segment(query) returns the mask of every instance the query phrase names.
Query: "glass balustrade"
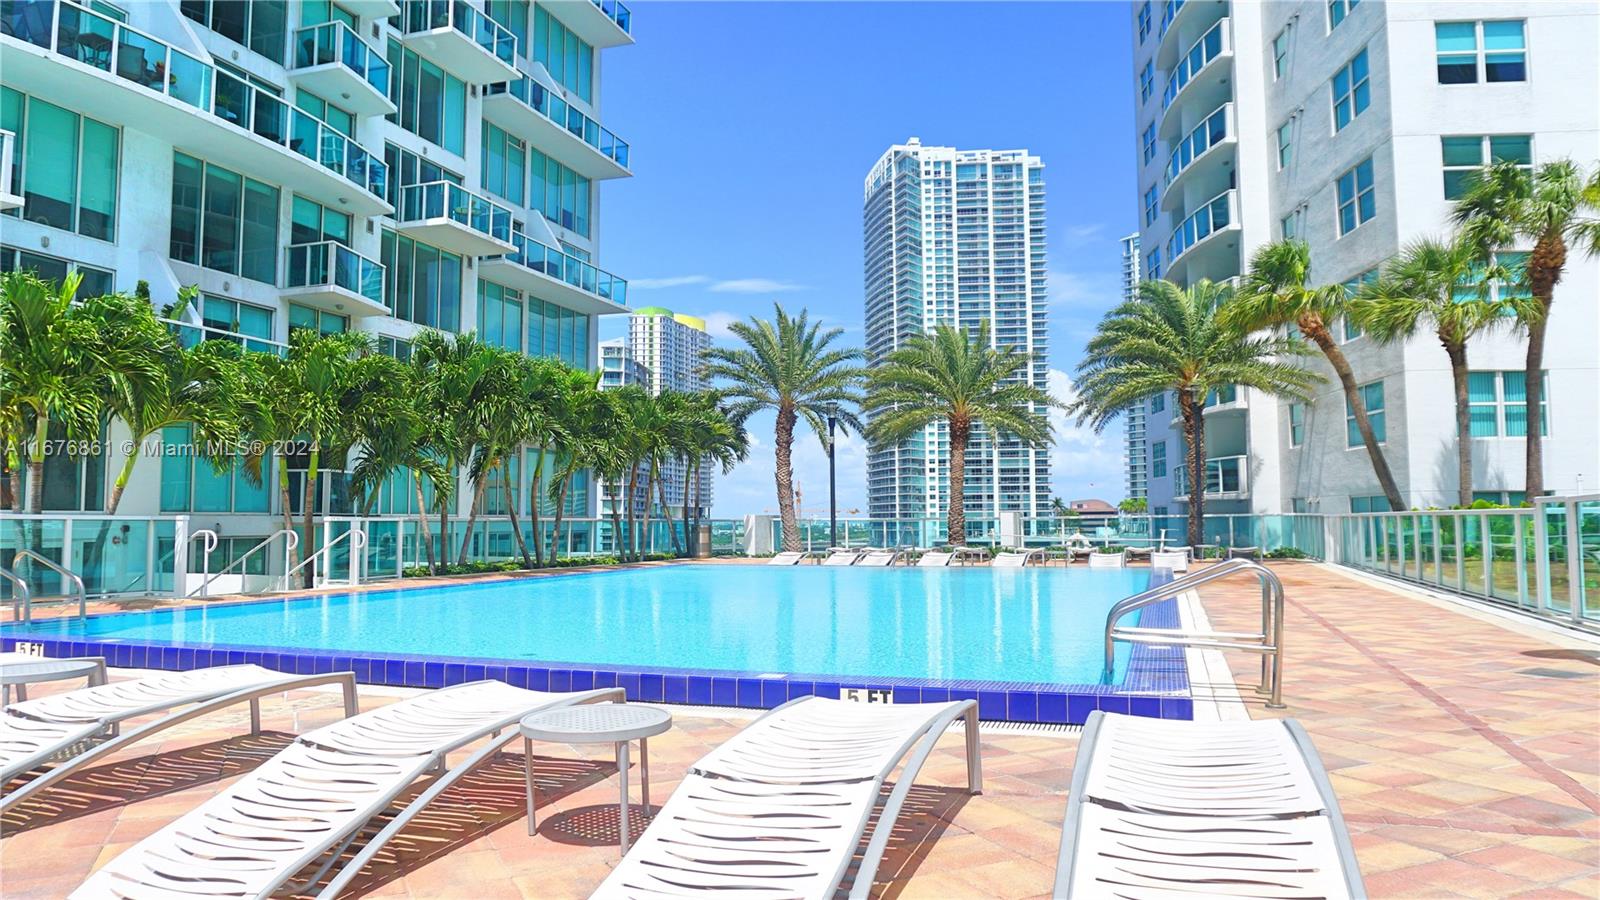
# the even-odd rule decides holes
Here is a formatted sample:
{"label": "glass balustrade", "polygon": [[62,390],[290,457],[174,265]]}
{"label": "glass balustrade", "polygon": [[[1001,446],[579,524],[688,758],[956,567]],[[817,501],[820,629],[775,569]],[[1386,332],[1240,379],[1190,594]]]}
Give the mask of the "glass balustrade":
{"label": "glass balustrade", "polygon": [[1231,126],[1232,104],[1224,104],[1208,116],[1182,139],[1172,153],[1164,174],[1164,183],[1169,184],[1195,161],[1210,149],[1230,136],[1233,130]]}
{"label": "glass balustrade", "polygon": [[371,48],[352,30],[342,22],[329,22],[324,24],[298,29],[294,36],[295,57],[293,67],[297,69],[333,63],[339,63],[357,74],[382,95],[388,97],[390,81],[390,67],[384,56]]}
{"label": "glass balustrade", "polygon": [[1199,210],[1184,220],[1169,239],[1167,249],[1169,261],[1175,261],[1189,249],[1215,232],[1231,225],[1236,219],[1234,212],[1236,191],[1229,189],[1201,206]]}
{"label": "glass balustrade", "polygon": [[[1207,481],[1205,493],[1211,495],[1243,492],[1246,488],[1248,477],[1248,464],[1246,455],[1231,456],[1210,458],[1206,460],[1206,475]],[[1174,469],[1174,494],[1183,495],[1188,491],[1187,480],[1187,462]]]}
{"label": "glass balustrade", "polygon": [[290,288],[324,286],[335,286],[357,294],[380,306],[384,304],[384,266],[334,241],[325,241],[316,243],[293,245],[286,249],[287,264],[284,286]]}
{"label": "glass balustrade", "polygon": [[1172,23],[1185,4],[1186,0],[1168,0],[1164,4],[1157,38],[1164,36]]}
{"label": "glass balustrade", "polygon": [[1177,65],[1168,80],[1163,95],[1162,105],[1165,110],[1177,95],[1193,78],[1226,49],[1225,32],[1229,19],[1223,18],[1191,46]]}
{"label": "glass balustrade", "polygon": [[560,250],[543,244],[517,231],[511,237],[517,249],[506,257],[524,266],[619,305],[626,305],[627,284],[625,280]]}
{"label": "glass balustrade", "polygon": [[409,222],[445,218],[489,236],[509,243],[512,239],[510,210],[452,182],[437,181],[402,187],[397,219],[402,222]]}
{"label": "glass balustrade", "polygon": [[625,168],[629,167],[629,145],[589,117],[530,77],[524,76],[521,80],[492,85],[487,89],[490,94],[506,93],[510,95]]}
{"label": "glass balustrade", "polygon": [[293,151],[320,164],[380,197],[385,196],[388,177],[387,164],[323,121],[275,96],[225,72],[217,71],[214,114],[225,121]]}
{"label": "glass balustrade", "polygon": [[463,0],[406,0],[401,18],[405,33],[409,34],[449,27],[469,38],[481,48],[509,66],[515,66],[516,39],[513,33]]}
{"label": "glass balustrade", "polygon": [[631,33],[631,12],[627,6],[616,0],[590,0],[600,9],[626,33]]}
{"label": "glass balustrade", "polygon": [[286,355],[287,348],[285,344],[265,338],[256,337],[216,328],[168,319],[161,319],[167,328],[178,337],[179,343],[185,347],[193,347],[203,341],[220,340],[231,342],[243,347],[247,350],[269,353],[280,356]]}

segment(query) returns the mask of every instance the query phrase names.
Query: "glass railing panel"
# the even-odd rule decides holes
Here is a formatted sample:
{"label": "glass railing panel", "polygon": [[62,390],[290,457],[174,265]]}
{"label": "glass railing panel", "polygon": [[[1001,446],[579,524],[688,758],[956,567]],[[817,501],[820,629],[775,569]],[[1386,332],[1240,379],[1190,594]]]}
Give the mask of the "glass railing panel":
{"label": "glass railing panel", "polygon": [[1489,596],[1514,603],[1519,601],[1516,559],[1518,538],[1516,518],[1515,514],[1489,514],[1483,517],[1487,520],[1490,564]]}
{"label": "glass railing panel", "polygon": [[1216,231],[1227,227],[1233,222],[1232,207],[1235,191],[1229,190],[1209,201],[1183,222],[1169,239],[1168,246],[1169,259],[1174,261],[1190,248]]}
{"label": "glass railing panel", "polygon": [[342,22],[329,22],[299,29],[294,36],[294,68],[304,68],[337,62],[350,69],[369,83],[376,91],[388,96],[390,69],[385,58],[366,44],[355,31]]}
{"label": "glass railing panel", "polygon": [[1185,4],[1186,0],[1168,0],[1164,4],[1159,28],[1158,37],[1164,36],[1177,14]]}
{"label": "glass railing panel", "polygon": [[507,93],[624,167],[628,167],[628,145],[593,119],[555,95],[528,75],[518,81],[490,86],[489,94]]}
{"label": "glass railing panel", "polygon": [[[1545,554],[1541,566],[1536,553],[1530,553],[1528,572],[1530,591],[1536,599],[1542,594],[1535,588],[1543,588],[1546,592],[1545,609],[1570,614],[1572,602],[1572,584],[1569,572],[1568,561],[1573,548],[1568,546],[1567,519],[1567,506],[1560,503],[1545,503],[1538,506],[1534,518],[1535,528],[1544,530]],[[1533,550],[1537,551],[1537,543],[1532,543]]]}
{"label": "glass railing panel", "polygon": [[1227,138],[1230,132],[1229,121],[1232,105],[1225,104],[1209,115],[1195,128],[1188,133],[1169,157],[1169,163],[1164,174],[1164,181],[1169,184],[1184,170],[1209,149]]}
{"label": "glass railing panel", "polygon": [[293,245],[286,249],[286,287],[303,287],[325,285],[333,285],[360,295],[376,304],[383,305],[384,266],[337,242],[327,241],[309,244]]}
{"label": "glass railing panel", "polygon": [[1175,98],[1176,94],[1184,88],[1190,81],[1224,50],[1224,31],[1229,19],[1223,18],[1192,45],[1174,68],[1163,93],[1163,109],[1167,108]]}
{"label": "glass railing panel", "polygon": [[1578,544],[1574,551],[1580,556],[1579,577],[1577,588],[1580,615],[1585,619],[1600,620],[1600,501],[1582,501],[1574,504],[1577,523]]}

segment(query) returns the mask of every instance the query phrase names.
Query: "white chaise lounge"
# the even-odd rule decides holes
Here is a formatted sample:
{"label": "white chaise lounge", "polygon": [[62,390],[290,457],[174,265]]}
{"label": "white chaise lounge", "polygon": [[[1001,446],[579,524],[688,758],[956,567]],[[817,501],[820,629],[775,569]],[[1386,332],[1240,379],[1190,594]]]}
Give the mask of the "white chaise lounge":
{"label": "white chaise lounge", "polygon": [[[13,704],[0,715],[0,786],[54,759],[57,764],[0,797],[0,810],[5,810],[87,765],[136,741],[214,711],[246,701],[250,702],[252,734],[260,731],[259,699],[270,694],[336,682],[343,686],[346,716],[358,711],[353,672],[298,676],[251,665],[234,665],[159,674],[49,695]],[[120,727],[132,719],[189,706],[125,732]]]}
{"label": "white chaise lounge", "polygon": [[[480,681],[429,692],[311,731],[224,791],[111,860],[71,894],[71,898],[188,897],[267,897],[285,886],[292,877],[316,863],[294,887],[296,893],[311,889],[341,858],[370,822],[424,775],[440,774],[353,857],[317,896],[332,898],[418,813],[437,796],[520,735],[516,723],[532,711],[623,698],[619,688],[573,693],[526,691],[498,681]],[[454,768],[444,772],[447,754],[493,733],[499,735]]]}
{"label": "white chaise lounge", "polygon": [[1070,791],[1053,897],[1057,898],[1148,897],[1190,896],[1362,898],[1366,895],[1351,843],[1324,767],[1304,729],[1292,719],[1203,723],[1161,720],[1094,712],[1089,715],[1080,743]]}
{"label": "white chaise lounge", "polygon": [[920,767],[950,724],[965,718],[968,790],[976,795],[981,789],[976,705],[970,700],[928,704],[861,704],[807,696],[774,709],[696,763],[639,840],[592,897],[603,899],[717,892],[720,896],[806,898],[832,898],[845,878],[879,801],[884,780],[906,759],[879,814],[852,883],[851,898],[867,898],[888,839]]}
{"label": "white chaise lounge", "polygon": [[766,565],[775,566],[791,566],[799,564],[805,558],[805,553],[797,551],[784,551],[776,554],[767,560]]}
{"label": "white chaise lounge", "polygon": [[1043,550],[1035,549],[1018,552],[1009,551],[998,553],[991,562],[991,567],[998,568],[1015,568],[1042,564],[1045,558]]}
{"label": "white chaise lounge", "polygon": [[882,549],[874,548],[869,550],[854,564],[858,566],[879,567],[891,567],[904,559],[904,551],[896,549]]}
{"label": "white chaise lounge", "polygon": [[1125,567],[1127,560],[1126,550],[1115,553],[1107,553],[1096,550],[1089,553],[1088,558],[1088,564],[1090,568],[1121,568]]}
{"label": "white chaise lounge", "polygon": [[862,548],[830,548],[827,557],[823,560],[822,565],[829,566],[850,566],[855,564],[866,551]]}
{"label": "white chaise lounge", "polygon": [[930,550],[923,553],[917,560],[915,566],[920,567],[949,567],[956,556],[956,553],[946,551]]}

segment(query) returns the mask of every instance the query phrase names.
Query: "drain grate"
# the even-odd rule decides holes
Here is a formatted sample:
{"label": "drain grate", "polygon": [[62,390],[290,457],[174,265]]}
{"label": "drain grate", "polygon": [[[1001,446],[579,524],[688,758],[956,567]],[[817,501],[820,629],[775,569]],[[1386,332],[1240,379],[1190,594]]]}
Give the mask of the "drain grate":
{"label": "drain grate", "polygon": [[1594,673],[1590,672],[1583,672],[1550,668],[1530,668],[1532,669],[1519,670],[1519,674],[1537,677],[1565,679],[1577,679],[1593,677]]}

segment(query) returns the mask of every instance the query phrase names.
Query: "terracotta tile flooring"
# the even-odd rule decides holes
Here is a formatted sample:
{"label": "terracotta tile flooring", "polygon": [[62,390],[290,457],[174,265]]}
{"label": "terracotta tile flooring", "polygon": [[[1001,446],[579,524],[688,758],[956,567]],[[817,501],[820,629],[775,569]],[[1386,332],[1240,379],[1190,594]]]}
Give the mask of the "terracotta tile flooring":
{"label": "terracotta tile flooring", "polygon": [[[1332,774],[1372,896],[1598,897],[1600,888],[1600,666],[1571,639],[1509,628],[1307,563],[1277,566],[1288,588],[1286,710],[1306,724]],[[520,754],[506,753],[454,789],[401,835],[358,882],[360,894],[415,898],[583,897],[598,885],[617,858],[616,780],[609,754],[596,748],[535,745],[540,809],[538,837],[525,834]],[[210,795],[287,743],[294,733],[335,720],[339,706],[333,693],[301,692],[264,704],[266,734],[250,738],[243,709],[193,723],[71,779],[6,816],[0,848],[0,894],[7,898],[62,898],[100,864]],[[926,766],[878,876],[880,897],[1035,897],[1050,893],[1076,737],[995,732],[984,735],[985,793],[966,796],[959,737],[953,732]],[[679,710],[675,729],[650,743],[653,801],[660,805],[686,766],[749,721],[746,714]],[[1256,613],[1254,589],[1243,582],[1208,585],[1201,596],[1216,627],[1245,626]],[[1240,685],[1253,684],[1259,670],[1253,657],[1230,657]],[[364,709],[392,701],[396,692],[363,691]],[[1250,716],[1272,715],[1247,688],[1243,692]],[[1569,680],[1526,673],[1531,668],[1575,673]]]}

